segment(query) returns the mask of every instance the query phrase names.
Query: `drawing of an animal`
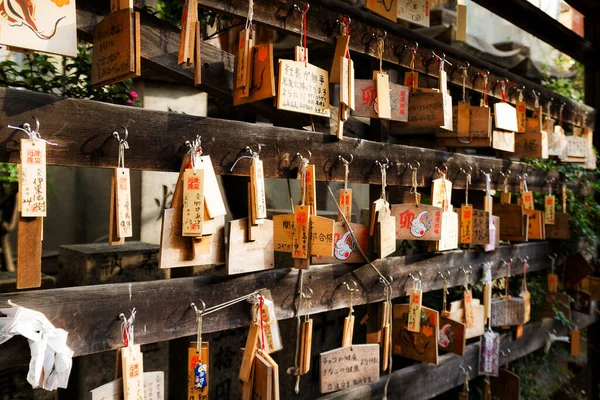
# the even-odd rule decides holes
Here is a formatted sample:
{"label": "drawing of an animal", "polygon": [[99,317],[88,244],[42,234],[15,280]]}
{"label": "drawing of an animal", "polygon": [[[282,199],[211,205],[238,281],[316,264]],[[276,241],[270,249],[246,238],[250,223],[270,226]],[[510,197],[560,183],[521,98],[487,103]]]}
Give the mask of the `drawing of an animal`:
{"label": "drawing of an animal", "polygon": [[48,40],[55,36],[59,22],[66,17],[62,17],[57,20],[54,25],[54,31],[50,34],[44,34],[37,26],[35,16],[36,7],[34,3],[36,0],[0,0],[0,15],[8,21],[11,26],[26,26],[32,30],[41,40]]}

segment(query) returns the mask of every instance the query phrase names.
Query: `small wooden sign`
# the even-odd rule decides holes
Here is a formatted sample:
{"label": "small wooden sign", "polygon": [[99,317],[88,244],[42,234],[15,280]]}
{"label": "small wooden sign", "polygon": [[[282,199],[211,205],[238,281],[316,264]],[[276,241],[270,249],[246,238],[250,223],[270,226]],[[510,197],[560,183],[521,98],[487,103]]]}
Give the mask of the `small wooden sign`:
{"label": "small wooden sign", "polygon": [[249,382],[252,369],[258,346],[258,342],[260,334],[260,329],[259,325],[255,323],[251,323],[249,329],[245,347],[244,349],[240,371],[239,375],[239,379],[245,382]]}
{"label": "small wooden sign", "polygon": [[252,399],[273,400],[273,371],[272,367],[260,354],[256,354],[254,358],[254,374]]}
{"label": "small wooden sign", "polygon": [[465,290],[464,293],[463,303],[464,311],[464,318],[465,324],[467,328],[473,328],[475,324],[473,308],[472,304],[473,300],[472,293],[470,290]]}
{"label": "small wooden sign", "polygon": [[515,145],[514,152],[508,156],[514,158],[548,158],[548,146],[547,135],[545,131],[541,131],[539,132],[527,132],[515,135]]}
{"label": "small wooden sign", "polygon": [[438,349],[444,351],[464,356],[466,341],[466,325],[461,322],[455,321],[447,317],[442,313],[440,320],[438,342]]}
{"label": "small wooden sign", "polygon": [[250,86],[247,96],[242,97],[245,88],[234,88],[233,93],[233,102],[234,106],[255,102],[276,96],[273,49],[273,42],[263,44],[255,45],[252,50],[252,66],[253,64]]}
{"label": "small wooden sign", "polygon": [[182,236],[193,236],[197,237],[202,235],[202,227],[204,215],[204,205],[205,201],[204,194],[204,170],[200,169],[195,171],[191,168],[187,168],[184,173],[183,180],[183,207]]}
{"label": "small wooden sign", "polygon": [[379,258],[383,258],[396,251],[396,217],[393,215],[389,215],[384,217],[377,223],[378,227],[377,236],[378,250],[378,254]]}
{"label": "small wooden sign", "polygon": [[483,210],[473,209],[473,220],[472,237],[471,244],[476,245],[488,245],[490,241],[490,217],[489,213]]}
{"label": "small wooden sign", "polygon": [[422,316],[421,321],[420,332],[416,333],[408,331],[409,304],[396,304],[393,307],[393,354],[398,355],[416,360],[437,364],[438,360],[438,337],[439,315],[437,311],[426,307],[421,307]]}
{"label": "small wooden sign", "polygon": [[143,363],[143,356],[140,349],[140,345],[136,345],[132,346],[128,346],[122,349],[121,350],[121,356],[123,383],[123,390],[124,400],[144,400],[144,380],[143,376],[144,372]]}
{"label": "small wooden sign", "polygon": [[292,241],[292,258],[298,258],[305,259],[309,258],[310,230],[310,207],[305,205],[296,205],[295,208]]}
{"label": "small wooden sign", "polygon": [[417,91],[409,96],[408,113],[408,119],[406,123],[394,125],[390,128],[394,131],[402,129],[427,128],[438,128],[444,125],[444,94],[437,92],[421,92]]}
{"label": "small wooden sign", "polygon": [[209,363],[209,342],[202,342],[200,354],[197,351],[197,342],[191,342],[188,351],[188,388],[186,400],[208,400],[209,388],[209,373],[208,369]]}
{"label": "small wooden sign", "polygon": [[521,325],[525,323],[525,302],[523,298],[493,298],[491,304],[491,326],[497,327]]}
{"label": "small wooden sign", "polygon": [[102,86],[115,83],[141,75],[140,27],[140,17],[139,12],[134,12],[132,8],[127,8],[117,11],[111,12],[94,27],[94,34],[92,58],[92,72],[91,81],[94,86]]}
{"label": "small wooden sign", "polygon": [[566,319],[570,320],[571,316],[570,298],[568,294],[564,293],[554,292],[550,292],[552,293],[547,293],[546,300],[542,305],[540,312],[540,317],[554,319],[558,312],[562,313]]}
{"label": "small wooden sign", "polygon": [[494,399],[503,400],[520,400],[520,380],[519,376],[502,367],[499,372],[498,377],[491,377],[491,392]]}
{"label": "small wooden sign", "polygon": [[335,220],[315,215],[310,217],[310,254],[316,256],[332,257],[334,254],[334,241],[333,243]]}
{"label": "small wooden sign", "polygon": [[197,162],[197,169],[202,169],[204,172],[203,179],[204,177],[204,189],[205,207],[209,217],[213,219],[217,217],[226,215],[226,210],[224,201],[218,184],[211,160],[210,155],[201,155]]}
{"label": "small wooden sign", "polygon": [[462,41],[462,42],[466,41],[467,19],[467,6],[459,3],[457,6],[456,32],[455,39],[457,41]]}
{"label": "small wooden sign", "polygon": [[368,227],[364,225],[351,223],[349,230],[344,222],[335,222],[334,229],[334,234],[333,241],[334,245],[332,257],[322,256],[314,256],[312,260],[314,264],[356,263],[364,263],[365,261],[359,250],[357,248],[351,235],[350,228],[356,238],[361,249],[367,254],[368,250],[369,237],[368,232]]}
{"label": "small wooden sign", "polygon": [[[469,339],[483,335],[485,328],[485,308],[477,298],[473,298],[471,306],[473,311],[474,321],[473,328],[466,327],[466,339]],[[465,322],[464,300],[458,300],[450,303],[450,311],[445,315],[451,319],[460,322]]]}
{"label": "small wooden sign", "polygon": [[[164,371],[155,371],[151,372],[143,372],[144,396],[144,400],[165,400]],[[123,388],[122,377],[116,380],[103,385],[90,391],[91,400],[119,400],[123,398]],[[208,398],[189,397],[189,400],[207,400]]]}
{"label": "small wooden sign", "polygon": [[181,31],[179,53],[178,62],[180,65],[185,63],[189,66],[194,64],[195,44],[195,39],[196,26],[198,22],[198,4],[197,0],[186,0],[183,8],[181,22]]}
{"label": "small wooden sign", "polygon": [[493,214],[499,217],[501,222],[500,227],[500,240],[507,240],[503,237],[519,237],[525,235],[523,221],[524,211],[522,206],[514,204],[509,204],[493,203]]}
{"label": "small wooden sign", "polygon": [[322,394],[372,383],[378,382],[380,378],[380,348],[378,344],[364,344],[338,348],[320,354],[320,391]]}
{"label": "small wooden sign", "polygon": [[421,315],[422,301],[422,290],[414,288],[411,292],[409,296],[409,312],[408,317],[407,330],[411,332],[418,333],[420,332]]}
{"label": "small wooden sign", "polygon": [[548,288],[547,291],[550,292],[557,292],[558,288],[558,277],[557,275],[553,273],[549,273],[547,279]]}
{"label": "small wooden sign", "polygon": [[457,108],[457,128],[456,133],[458,137],[470,137],[470,117],[471,113],[470,108],[470,103],[466,101],[459,101]]}
{"label": "small wooden sign", "polygon": [[389,207],[389,203],[384,199],[378,199],[373,202],[371,206],[369,235],[373,236],[375,233],[375,227],[377,222],[384,217],[391,214]]}
{"label": "small wooden sign", "polygon": [[470,106],[470,125],[469,136],[472,138],[491,138],[492,134],[492,125],[491,108],[484,106]]}
{"label": "small wooden sign", "polygon": [[494,124],[495,128],[506,131],[514,132],[518,131],[517,112],[515,108],[509,104],[505,102],[499,102],[494,104]]}
{"label": "small wooden sign", "polygon": [[544,204],[545,208],[544,215],[545,219],[544,223],[547,225],[554,225],[555,223],[555,215],[556,211],[555,196],[551,195],[547,195],[544,200]]}
{"label": "small wooden sign", "polygon": [[[426,27],[430,27],[430,13],[431,5],[430,0],[398,0],[397,9],[397,18],[412,23]],[[394,7],[395,11],[396,7]]]}
{"label": "small wooden sign", "polygon": [[20,215],[23,217],[45,217],[47,210],[47,199],[46,192],[47,188],[46,171],[46,142],[39,140],[21,139],[20,156],[21,162],[19,172],[20,175],[18,193]]}
{"label": "small wooden sign", "polygon": [[570,333],[570,355],[573,357],[578,357],[580,353],[581,343],[581,335],[579,330],[577,329],[573,329]]}
{"label": "small wooden sign", "polygon": [[36,288],[41,286],[41,270],[42,248],[43,217],[19,217],[17,229],[17,255],[16,288],[19,289]]}
{"label": "small wooden sign", "polygon": [[280,400],[279,379],[279,366],[270,355],[266,352],[259,349],[256,354],[261,357],[271,366],[272,370],[272,400]]}
{"label": "small wooden sign", "polygon": [[338,201],[341,211],[338,211],[338,222],[343,221],[345,216],[346,221],[351,222],[352,212],[352,189],[339,189],[338,194]]}
{"label": "small wooden sign", "polygon": [[436,249],[440,251],[450,250],[458,248],[459,234],[459,218],[457,213],[452,211],[446,211],[442,213],[442,224],[443,228],[440,240],[437,242]]}
{"label": "small wooden sign", "polygon": [[449,179],[439,178],[432,181],[431,194],[431,204],[432,206],[441,208],[445,210],[451,205],[452,191],[452,183]]}
{"label": "small wooden sign", "polygon": [[472,242],[473,234],[473,206],[462,204],[460,212],[460,230],[459,243],[464,243],[469,244]]}
{"label": "small wooden sign", "polygon": [[515,133],[511,131],[502,131],[494,128],[492,135],[492,147],[497,150],[513,153],[515,150]]}
{"label": "small wooden sign", "polygon": [[273,227],[273,221],[264,219],[264,223],[258,225],[253,241],[247,241],[248,218],[230,221],[229,226],[228,254],[227,259],[227,271],[228,275],[260,271],[274,268]]}
{"label": "small wooden sign", "polygon": [[396,16],[398,4],[398,0],[390,0],[385,2],[377,0],[366,0],[364,4],[365,8],[393,22],[396,22],[397,18]]}
{"label": "small wooden sign", "polygon": [[392,214],[396,219],[396,239],[401,240],[440,240],[442,229],[442,210],[441,208],[423,204],[416,206],[416,204],[401,204],[397,205],[392,205],[391,210]]}
{"label": "small wooden sign", "polygon": [[[376,83],[374,80],[366,80],[356,79],[354,87],[354,101],[355,107],[352,115],[356,117],[377,118],[382,118],[375,110],[375,100],[377,96]],[[408,119],[408,111],[409,91],[408,87],[398,84],[389,82],[390,108],[391,110],[390,119],[394,121],[399,121],[406,122]]]}
{"label": "small wooden sign", "polygon": [[115,181],[116,185],[115,196],[117,211],[116,213],[118,226],[117,230],[119,238],[124,238],[133,236],[132,225],[132,215],[130,181],[129,168],[115,168]]}
{"label": "small wooden sign", "polygon": [[389,93],[390,93],[389,75],[382,71],[377,71],[374,77],[375,79],[377,96],[374,107],[377,114],[379,118],[386,119],[391,119],[391,109]]}
{"label": "small wooden sign", "polygon": [[278,109],[326,117],[330,118],[328,72],[313,65],[304,62],[280,59],[279,62],[279,79],[277,103]]}
{"label": "small wooden sign", "polygon": [[517,132],[520,133],[525,133],[527,128],[526,104],[524,101],[523,101],[519,101],[516,103],[517,125]]}
{"label": "small wooden sign", "polygon": [[[315,170],[315,166],[312,164],[306,167],[305,181],[304,185],[301,185],[301,196],[304,200],[304,204],[307,206],[310,206],[310,211],[311,215],[316,215],[317,210],[316,195],[316,187]],[[298,178],[302,180],[302,174],[298,174]]]}
{"label": "small wooden sign", "polygon": [[499,334],[491,331],[486,331],[481,338],[480,350],[479,375],[497,376],[499,371],[499,362],[500,340]]}
{"label": "small wooden sign", "polygon": [[521,199],[520,197],[521,204],[525,210],[534,210],[534,205],[533,192],[529,191],[527,191],[521,193]]}
{"label": "small wooden sign", "polygon": [[569,222],[569,218],[567,213],[561,212],[555,212],[555,220],[554,225],[546,225],[545,229],[546,231],[546,239],[570,239]]}
{"label": "small wooden sign", "polygon": [[340,83],[340,57],[345,57],[348,52],[348,48],[350,37],[349,35],[341,35],[336,38],[336,45],[333,59],[329,77],[330,77],[330,83]]}
{"label": "small wooden sign", "polygon": [[528,216],[528,240],[546,240],[544,220],[545,218],[543,212],[538,210],[532,210],[524,209],[524,213]]}
{"label": "small wooden sign", "polygon": [[302,327],[302,332],[301,351],[300,358],[299,375],[305,375],[310,369],[312,356],[311,352],[312,346],[312,342],[313,320],[309,319],[303,322]]}

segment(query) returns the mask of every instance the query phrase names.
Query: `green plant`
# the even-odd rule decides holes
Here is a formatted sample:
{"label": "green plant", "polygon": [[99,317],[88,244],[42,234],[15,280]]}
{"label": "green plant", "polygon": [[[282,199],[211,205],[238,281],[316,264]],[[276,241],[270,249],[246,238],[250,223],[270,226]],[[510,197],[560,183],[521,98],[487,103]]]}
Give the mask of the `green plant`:
{"label": "green plant", "polygon": [[541,81],[541,85],[557,93],[579,102],[584,102],[584,68],[582,64],[571,59],[562,54],[560,54],[554,61],[555,67],[561,72],[569,69],[575,73],[572,78],[558,77],[550,76],[548,64],[542,64],[542,68],[541,73],[542,77]]}

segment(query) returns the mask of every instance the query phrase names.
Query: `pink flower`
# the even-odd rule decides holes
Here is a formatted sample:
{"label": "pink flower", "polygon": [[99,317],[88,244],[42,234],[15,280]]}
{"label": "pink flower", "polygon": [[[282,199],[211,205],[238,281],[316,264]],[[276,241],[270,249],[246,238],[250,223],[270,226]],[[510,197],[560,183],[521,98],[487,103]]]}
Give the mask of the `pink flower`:
{"label": "pink flower", "polygon": [[138,96],[137,92],[133,91],[130,91],[129,93],[132,99],[137,99],[138,97]]}
{"label": "pink flower", "polygon": [[134,101],[132,100],[128,100],[127,103],[131,105],[135,105]]}

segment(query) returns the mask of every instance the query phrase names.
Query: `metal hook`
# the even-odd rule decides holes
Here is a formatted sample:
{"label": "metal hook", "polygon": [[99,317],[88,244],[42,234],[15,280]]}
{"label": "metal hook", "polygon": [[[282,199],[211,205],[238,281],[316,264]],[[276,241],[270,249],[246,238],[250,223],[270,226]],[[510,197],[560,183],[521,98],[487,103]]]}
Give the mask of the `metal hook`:
{"label": "metal hook", "polygon": [[465,367],[461,365],[460,368],[463,374],[466,375],[471,373],[472,372],[472,368],[471,366],[467,366],[467,367],[469,371],[468,373]]}
{"label": "metal hook", "polygon": [[128,135],[128,130],[125,126],[121,126],[124,131],[124,137],[125,138],[121,139],[119,134],[117,131],[113,132],[113,137],[119,141],[119,143],[123,143],[126,149],[128,149],[128,143],[127,145]]}
{"label": "metal hook", "polygon": [[491,168],[489,168],[489,172],[485,172],[487,171],[483,169],[479,172],[481,172],[481,174],[487,175],[489,174],[490,176],[493,172],[493,169]]}
{"label": "metal hook", "polygon": [[448,171],[448,166],[444,164],[442,164],[441,168],[437,166],[435,168],[436,172],[438,172],[438,174],[446,175]]}
{"label": "metal hook", "polygon": [[[393,282],[393,276],[389,275],[385,276],[380,276],[379,278],[379,282],[385,286],[387,286],[389,283],[390,287]],[[386,279],[387,281],[387,282],[385,281]]]}
{"label": "metal hook", "polygon": [[195,310],[196,315],[200,315],[204,313],[206,309],[206,305],[205,302],[201,299],[199,299],[202,305],[202,309],[201,311],[199,310],[194,302],[190,303],[190,307]]}
{"label": "metal hook", "polygon": [[381,162],[378,160],[375,161],[375,164],[381,168],[382,170],[385,169],[389,169],[389,168],[391,165],[388,158],[386,156],[385,161],[386,162]]}
{"label": "metal hook", "polygon": [[467,268],[463,267],[458,268],[466,275],[468,275],[472,273],[472,266],[470,265],[468,265]]}
{"label": "metal hook", "polygon": [[347,282],[345,281],[342,283],[346,288],[351,293],[359,291],[356,281],[352,280],[350,280],[350,281],[354,287],[354,288],[351,289]]}
{"label": "metal hook", "polygon": [[529,260],[529,256],[525,256],[524,258],[519,258],[520,262],[523,263],[527,263]]}
{"label": "metal hook", "polygon": [[461,167],[460,169],[460,173],[461,172],[468,176],[471,175],[472,175],[473,169],[473,167],[469,165],[468,166],[469,172],[467,173],[465,169]]}
{"label": "metal hook", "polygon": [[420,162],[415,160],[414,162],[415,162],[417,166],[416,167],[416,168],[411,165],[413,164],[409,163],[407,164],[413,172],[414,171],[419,169],[421,165]]}
{"label": "metal hook", "polygon": [[418,271],[419,277],[420,278],[416,278],[412,273],[409,273],[408,275],[414,282],[418,282],[421,281],[423,276],[421,271]]}
{"label": "metal hook", "polygon": [[511,257],[508,262],[503,259],[501,261],[502,265],[506,266],[510,268],[513,262],[513,258]]}
{"label": "metal hook", "polygon": [[444,271],[439,271],[437,272],[437,276],[441,277],[444,280],[448,280],[450,276],[450,272],[451,271],[447,270],[445,271],[447,275],[445,277],[444,275]]}
{"label": "metal hook", "polygon": [[304,10],[301,10],[300,7],[296,4],[293,5],[293,8],[297,11],[301,13],[307,13],[310,7],[309,3],[305,1],[304,4]]}
{"label": "metal hook", "polygon": [[353,161],[353,156],[350,152],[350,159],[349,161],[345,159],[345,158],[340,155],[338,155],[338,160],[343,162],[346,165],[350,165]]}
{"label": "metal hook", "polygon": [[[294,158],[300,158],[302,161],[304,158],[299,151],[297,152]],[[305,159],[309,161],[312,156],[312,154],[310,150],[305,148],[308,154],[308,158]]]}
{"label": "metal hook", "polygon": [[313,299],[312,298],[314,293],[312,289],[307,285],[304,285],[304,286],[310,293],[309,295],[305,294],[304,291],[301,291],[301,296],[307,300]]}

